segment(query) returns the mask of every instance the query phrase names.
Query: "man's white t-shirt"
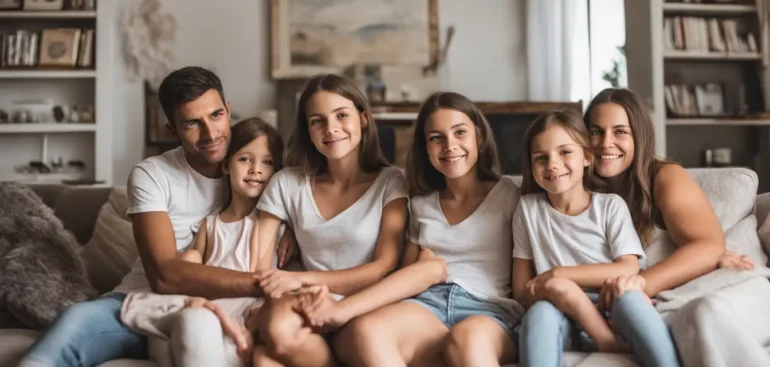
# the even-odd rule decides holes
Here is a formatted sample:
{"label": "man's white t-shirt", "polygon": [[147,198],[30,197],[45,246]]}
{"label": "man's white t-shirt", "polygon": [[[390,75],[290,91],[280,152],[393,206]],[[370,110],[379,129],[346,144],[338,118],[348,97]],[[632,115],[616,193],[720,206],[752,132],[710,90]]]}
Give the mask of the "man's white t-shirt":
{"label": "man's white t-shirt", "polygon": [[619,256],[628,255],[635,255],[640,258],[640,267],[643,266],[644,251],[634,225],[627,205],[621,197],[615,194],[593,193],[589,207],[583,212],[575,216],[566,215],[554,209],[548,201],[545,193],[525,195],[521,198],[513,219],[514,258],[533,260],[537,275],[558,266],[571,266],[602,263],[610,263]]}
{"label": "man's white t-shirt", "polygon": [[[177,251],[185,250],[192,245],[195,231],[203,218],[221,209],[226,203],[226,180],[222,178],[214,179],[205,177],[193,169],[186,160],[184,149],[180,147],[160,155],[148,158],[133,167],[129,176],[127,190],[129,206],[126,215],[130,218],[134,214],[146,212],[168,212],[174,232]],[[129,274],[124,277],[121,283],[114,291],[124,293],[150,287],[141,262],[138,258]]]}

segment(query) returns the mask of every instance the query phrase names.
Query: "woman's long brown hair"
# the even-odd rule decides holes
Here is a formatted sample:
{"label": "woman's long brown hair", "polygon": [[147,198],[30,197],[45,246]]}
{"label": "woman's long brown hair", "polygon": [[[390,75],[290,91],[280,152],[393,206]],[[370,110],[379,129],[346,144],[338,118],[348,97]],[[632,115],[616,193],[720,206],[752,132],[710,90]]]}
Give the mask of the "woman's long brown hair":
{"label": "woman's long brown hair", "polygon": [[308,81],[300,97],[297,109],[296,127],[288,143],[286,165],[290,167],[300,166],[304,176],[313,176],[327,172],[327,159],[317,149],[310,138],[306,109],[309,100],[316,92],[325,91],[337,94],[353,102],[361,117],[361,140],[359,144],[359,164],[361,171],[369,173],[378,171],[384,167],[390,166],[380,148],[376,125],[367,99],[363,93],[358,89],[353,81],[343,76],[332,74],[323,74],[315,76]]}
{"label": "woman's long brown hair", "polygon": [[624,198],[629,207],[634,224],[638,234],[646,248],[652,238],[654,226],[663,226],[662,220],[658,216],[654,203],[653,193],[655,176],[663,165],[675,163],[655,156],[655,138],[654,129],[650,114],[645,110],[644,106],[638,96],[629,90],[621,88],[609,88],[602,91],[594,97],[584,115],[584,122],[589,129],[592,112],[598,106],[605,103],[612,103],[623,107],[628,117],[634,144],[634,156],[630,168],[616,177],[599,177],[603,183],[602,187],[593,189],[617,194]]}

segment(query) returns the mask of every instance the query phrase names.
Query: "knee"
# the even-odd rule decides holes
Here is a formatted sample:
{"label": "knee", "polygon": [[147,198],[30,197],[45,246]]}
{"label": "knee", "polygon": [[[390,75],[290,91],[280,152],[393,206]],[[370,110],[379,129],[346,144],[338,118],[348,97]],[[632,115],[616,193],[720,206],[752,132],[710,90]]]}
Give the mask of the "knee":
{"label": "knee", "polygon": [[536,328],[547,328],[558,327],[564,317],[562,312],[557,309],[551,301],[538,301],[527,310],[523,318],[521,327],[524,329],[531,327]]}
{"label": "knee", "polygon": [[445,359],[452,365],[464,365],[467,358],[471,353],[473,351],[483,347],[483,345],[474,345],[474,341],[481,341],[484,336],[479,334],[477,329],[460,324],[452,328],[448,334],[444,352]]}
{"label": "knee", "polygon": [[574,307],[576,304],[576,297],[577,292],[582,292],[582,290],[574,281],[564,278],[554,277],[545,282],[544,287],[549,296],[549,300],[555,304],[560,305],[563,307]]}
{"label": "knee", "polygon": [[284,308],[279,305],[268,310],[264,327],[260,331],[260,336],[268,346],[271,354],[278,358],[282,358],[293,355],[294,351],[298,350],[305,340],[302,329],[308,329],[304,331],[305,336],[310,335],[310,329],[303,325],[301,316],[293,312],[293,310]]}
{"label": "knee", "polygon": [[366,360],[366,356],[380,346],[380,339],[384,336],[376,331],[385,329],[377,319],[370,316],[363,316],[353,320],[340,330],[333,341],[333,349],[338,358],[347,365],[360,365],[362,360]]}
{"label": "knee", "polygon": [[223,339],[221,325],[216,315],[208,309],[202,308],[188,308],[181,311],[177,319],[172,328],[172,333],[179,342],[180,347],[189,352],[193,352],[206,349],[208,344],[214,342],[210,339],[219,335],[218,343],[222,343]]}

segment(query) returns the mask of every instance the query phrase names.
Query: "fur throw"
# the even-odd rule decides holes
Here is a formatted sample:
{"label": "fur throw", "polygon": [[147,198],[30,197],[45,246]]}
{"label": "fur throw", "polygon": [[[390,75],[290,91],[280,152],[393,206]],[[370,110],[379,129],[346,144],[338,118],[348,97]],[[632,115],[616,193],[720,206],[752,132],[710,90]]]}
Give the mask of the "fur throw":
{"label": "fur throw", "polygon": [[29,327],[39,329],[48,327],[63,309],[74,303],[89,300],[98,295],[88,281],[83,262],[79,255],[79,244],[73,235],[63,228],[62,223],[54,214],[28,186],[10,182],[0,182],[0,246],[0,305]]}

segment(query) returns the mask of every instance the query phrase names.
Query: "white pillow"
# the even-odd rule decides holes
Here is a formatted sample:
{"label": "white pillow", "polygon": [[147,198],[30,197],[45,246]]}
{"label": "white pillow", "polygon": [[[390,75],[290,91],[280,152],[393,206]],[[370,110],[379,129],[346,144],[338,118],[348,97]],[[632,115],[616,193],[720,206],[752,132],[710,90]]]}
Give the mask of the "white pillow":
{"label": "white pillow", "polygon": [[120,283],[121,279],[129,272],[132,265],[138,257],[138,253],[133,235],[131,222],[125,219],[125,214],[127,206],[127,198],[125,188],[117,187],[112,190],[107,201],[100,210],[94,228],[94,233],[81,252],[91,284],[101,293],[109,292]]}

